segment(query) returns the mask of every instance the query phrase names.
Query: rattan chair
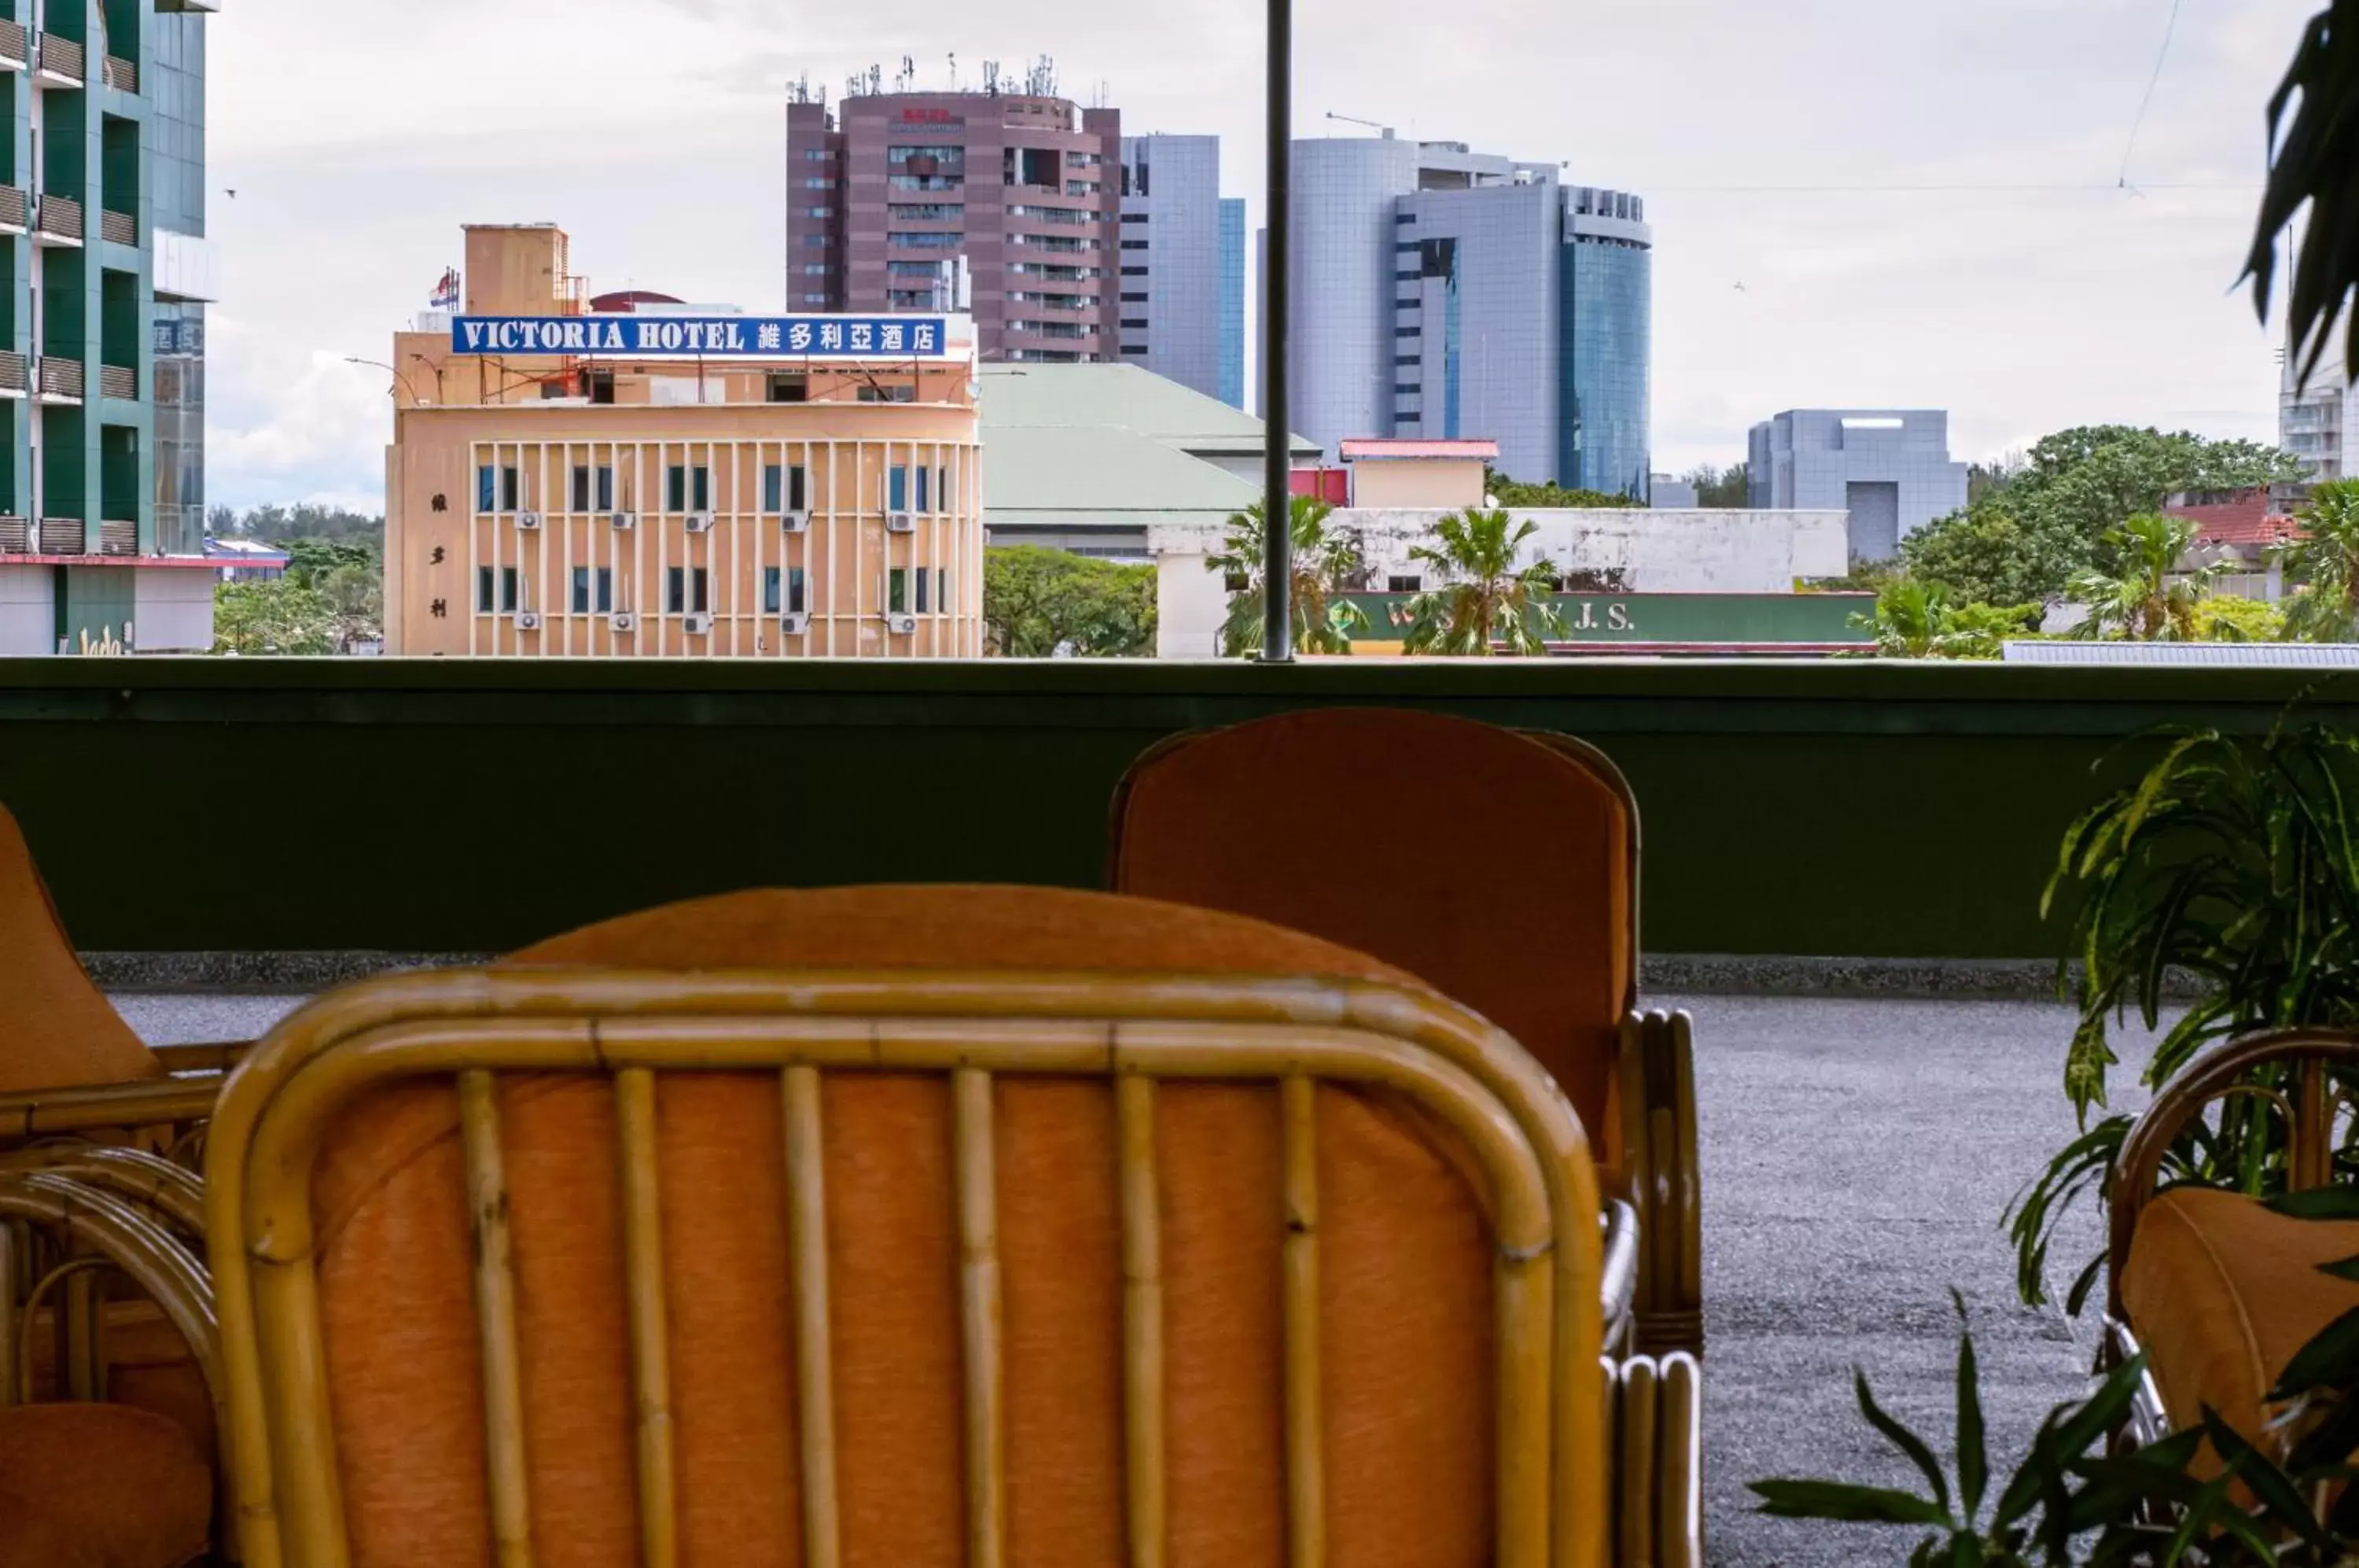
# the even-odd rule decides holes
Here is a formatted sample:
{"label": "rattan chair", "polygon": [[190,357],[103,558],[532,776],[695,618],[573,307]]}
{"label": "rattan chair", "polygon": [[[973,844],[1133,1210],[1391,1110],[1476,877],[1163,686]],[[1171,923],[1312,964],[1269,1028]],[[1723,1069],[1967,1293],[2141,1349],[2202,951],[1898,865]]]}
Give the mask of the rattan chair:
{"label": "rattan chair", "polygon": [[150,1049],[141,1042],[83,970],[15,819],[0,806],[0,1165],[11,1151],[40,1140],[76,1138],[192,1153],[195,1136],[241,1044],[206,1044]]}
{"label": "rattan chair", "polygon": [[1621,771],[1597,748],[1561,734],[1512,730],[1420,711],[1313,709],[1173,737],[1150,749],[1130,768],[1113,802],[1108,877],[1114,890],[1245,913],[1340,942],[1411,972],[1508,1031],[1545,1065],[1589,1129],[1606,1187],[1635,1208],[1638,1255],[1634,1342],[1640,1351],[1701,1350],[1703,1340],[1700,1192],[1690,1027],[1686,1014],[1639,1011],[1638,806]]}
{"label": "rattan chair", "polygon": [[[2297,1029],[2246,1036],[2216,1047],[2168,1083],[2138,1119],[2124,1146],[2110,1194],[2106,1364],[2117,1365],[2143,1348],[2148,1370],[2132,1421],[2132,1437],[2145,1443],[2197,1422],[2208,1405],[2252,1443],[2276,1443],[2267,1395],[2296,1350],[2341,1314],[2359,1306],[2359,1285],[2320,1273],[2320,1266],[2359,1256],[2359,1222],[2305,1220],[2277,1214],[2246,1193],[2170,1181],[2169,1150],[2195,1120],[2223,1108],[2267,1116],[2285,1144],[2288,1188],[2300,1192],[2334,1181],[2338,1119],[2359,1109],[2347,1087],[2359,1073],[2359,1032]],[[2254,1081],[2262,1069],[2274,1069],[2275,1085]]]}
{"label": "rattan chair", "polygon": [[730,895],[593,926],[494,967],[382,977],[329,995],[278,1025],[233,1077],[208,1143],[206,1182],[245,1560],[265,1568],[492,1561],[685,1563],[1509,1565],[1697,1563],[1695,1361],[1603,1363],[1597,1185],[1576,1117],[1513,1040],[1414,980],[1357,953],[1249,920],[1131,898],[1047,889],[899,887]]}

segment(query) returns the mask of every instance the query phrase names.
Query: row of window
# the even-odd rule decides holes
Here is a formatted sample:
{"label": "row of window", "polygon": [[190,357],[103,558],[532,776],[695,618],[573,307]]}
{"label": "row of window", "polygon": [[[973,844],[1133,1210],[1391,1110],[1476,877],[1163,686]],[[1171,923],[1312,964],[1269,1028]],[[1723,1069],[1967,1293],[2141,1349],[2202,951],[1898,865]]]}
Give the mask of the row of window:
{"label": "row of window", "polygon": [[894,190],[929,191],[938,191],[962,189],[964,182],[964,175],[925,175],[894,174],[887,177],[887,186]]}
{"label": "row of window", "polygon": [[[886,510],[931,512],[937,498],[947,507],[954,496],[950,469],[892,463],[886,472]],[[712,509],[711,469],[707,464],[674,464],[667,466],[664,485],[666,511],[704,511]],[[771,463],[763,466],[761,509],[766,513],[803,509],[809,505],[805,465]],[[614,469],[610,465],[575,464],[571,468],[570,510],[579,513],[615,510]],[[520,509],[521,476],[517,466],[481,464],[477,472],[477,512],[513,512]]]}
{"label": "row of window", "polygon": [[[886,608],[892,613],[947,613],[951,604],[949,568],[892,568],[886,573]],[[767,566],[762,569],[762,608],[765,615],[808,613],[807,573],[803,567]],[[673,566],[665,570],[664,611],[669,614],[706,614],[711,608],[709,568]],[[613,567],[573,567],[571,575],[571,610],[576,615],[606,614],[614,611]],[[515,614],[519,608],[519,572],[515,566],[495,568],[486,565],[477,569],[476,611],[481,614]]]}
{"label": "row of window", "polygon": [[1040,222],[1063,224],[1088,224],[1100,221],[1100,214],[1093,210],[1021,204],[1012,204],[1006,209],[1008,216],[1028,218]]}
{"label": "row of window", "polygon": [[1103,269],[1095,267],[1026,262],[1019,261],[1008,264],[1007,270],[1013,275],[1037,277],[1058,281],[1086,281],[1103,278]]}
{"label": "row of window", "polygon": [[886,210],[888,220],[904,221],[936,221],[962,219],[964,211],[963,203],[888,203]]}
{"label": "row of window", "polygon": [[1096,251],[1103,248],[1103,242],[1095,237],[1039,234],[1018,232],[1007,236],[1009,244],[1018,246],[1029,246],[1058,252]]}
{"label": "row of window", "polygon": [[963,236],[955,233],[931,232],[902,233],[887,232],[886,238],[888,245],[911,248],[949,249],[963,244]]}

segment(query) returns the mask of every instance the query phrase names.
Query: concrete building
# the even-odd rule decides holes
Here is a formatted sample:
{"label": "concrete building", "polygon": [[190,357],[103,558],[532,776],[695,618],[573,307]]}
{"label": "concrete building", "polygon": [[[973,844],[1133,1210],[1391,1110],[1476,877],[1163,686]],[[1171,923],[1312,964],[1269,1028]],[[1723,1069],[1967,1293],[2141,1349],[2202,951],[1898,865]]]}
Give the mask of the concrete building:
{"label": "concrete building", "polygon": [[844,98],[832,112],[821,102],[788,104],[787,298],[789,309],[852,312],[942,311],[957,306],[961,262],[982,357],[1014,362],[1102,362],[1118,357],[1118,256],[1130,254],[1121,234],[1119,111],[1082,108],[1062,98],[982,92],[879,93]]}
{"label": "concrete building", "polygon": [[1486,504],[1486,469],[1498,459],[1498,443],[1488,440],[1434,441],[1371,439],[1343,441],[1341,456],[1350,467],[1350,502],[1354,507],[1378,509],[1481,507]]}
{"label": "concrete building", "polygon": [[1949,457],[1946,411],[1928,409],[1790,409],[1752,428],[1749,450],[1749,498],[1756,508],[1840,508],[1851,517],[1851,554],[1857,559],[1880,561],[1897,555],[1900,540],[1924,525],[1962,508],[1968,500],[1968,465]]}
{"label": "concrete building", "polygon": [[2338,317],[2327,333],[2326,345],[2314,369],[2303,380],[2297,345],[2288,343],[2281,366],[2279,446],[2304,461],[2310,479],[2322,482],[2345,476],[2347,454],[2359,448],[2359,401],[2349,396],[2350,377],[2343,350],[2345,322]]}
{"label": "concrete building", "polygon": [[202,556],[204,303],[214,292],[205,238],[205,34],[212,0],[55,0],[39,10],[39,30],[0,19],[0,70],[14,83],[13,171],[0,187],[0,657],[55,654],[91,646],[142,651],[202,650],[211,647],[212,572]]}
{"label": "concrete building", "polygon": [[[1538,526],[1518,550],[1518,562],[1553,561],[1569,592],[1609,595],[1715,595],[1728,598],[1793,597],[1796,580],[1841,576],[1847,569],[1845,514],[1838,510],[1790,511],[1725,510],[1658,511],[1639,508],[1570,510],[1514,508],[1513,516]],[[1218,530],[1180,524],[1152,529],[1148,549],[1158,568],[1158,655],[1167,658],[1217,658],[1218,634],[1227,613],[1226,585],[1204,563],[1221,547]],[[1426,541],[1448,508],[1431,507],[1353,507],[1332,513],[1330,524],[1356,532],[1364,551],[1369,590],[1406,595],[1440,585],[1409,552]]]}
{"label": "concrete building", "polygon": [[1293,153],[1290,399],[1296,424],[1332,455],[1346,438],[1495,439],[1508,475],[1645,497],[1648,476],[1651,238],[1641,201],[1625,193],[1561,186],[1556,166],[1474,153],[1463,143],[1407,141],[1385,136],[1299,140]]}
{"label": "concrete building", "polygon": [[[1112,559],[1147,560],[1152,531],[1175,525],[1221,531],[1230,517],[1262,500],[1263,422],[1225,403],[1127,363],[1111,365],[984,365],[980,371],[982,438],[987,456],[984,485],[984,520],[990,544],[1039,545]],[[1289,445],[1297,465],[1317,460],[1316,445],[1299,436]]]}
{"label": "concrete building", "polygon": [[1156,135],[1123,137],[1121,238],[1118,265],[1119,342],[1124,361],[1235,406],[1242,397],[1243,304],[1242,205],[1221,199],[1219,142],[1217,136]]}
{"label": "concrete building", "polygon": [[982,528],[972,325],[960,317],[805,315],[764,319],[650,302],[622,312],[588,313],[562,231],[538,224],[467,229],[463,315],[427,317],[394,339],[396,426],[386,462],[386,652],[484,656],[975,657],[981,655]]}

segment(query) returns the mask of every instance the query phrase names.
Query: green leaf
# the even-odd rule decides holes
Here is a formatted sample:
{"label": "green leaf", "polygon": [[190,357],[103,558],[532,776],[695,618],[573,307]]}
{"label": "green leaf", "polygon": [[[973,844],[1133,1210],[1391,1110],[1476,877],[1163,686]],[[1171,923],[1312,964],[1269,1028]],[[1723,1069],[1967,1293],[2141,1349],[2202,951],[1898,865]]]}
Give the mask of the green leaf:
{"label": "green leaf", "polygon": [[1777,1479],[1748,1482],[1748,1487],[1764,1500],[1758,1512],[1775,1517],[1851,1522],[1951,1527],[1946,1508],[1914,1494],[1896,1490],[1816,1480]]}
{"label": "green leaf", "polygon": [[2276,1528],[2299,1534],[2314,1547],[2325,1548],[2328,1542],[2312,1511],[2296,1486],[2274,1462],[2251,1444],[2218,1416],[2217,1411],[2208,1405],[2203,1408],[2201,1423],[2207,1437],[2236,1479],[2241,1481],[2267,1511],[2269,1522]]}
{"label": "green leaf", "polygon": [[[2266,1206],[2276,1213],[2307,1220],[2359,1220],[2359,1188],[2348,1186],[2329,1186],[2274,1195],[2265,1200]],[[2334,1271],[2341,1265],[2328,1265],[2324,1271]],[[2339,1275],[2344,1279],[2359,1276]]]}
{"label": "green leaf", "polygon": [[1944,1517],[1950,1508],[1950,1495],[1945,1476],[1930,1446],[1907,1427],[1885,1412],[1875,1400],[1863,1369],[1854,1367],[1855,1396],[1863,1413],[1874,1428],[1912,1462],[1927,1480]]}
{"label": "green leaf", "polygon": [[2359,1307],[2343,1313],[2293,1354],[2268,1396],[2271,1400],[2290,1399],[2314,1388],[2346,1382],[2359,1373]]}
{"label": "green leaf", "polygon": [[1972,1528],[1982,1503],[1989,1472],[1984,1415],[1980,1400],[1978,1367],[1963,1295],[1953,1289],[1951,1294],[1962,1324],[1956,1376],[1957,1394],[1956,1449],[1960,1490],[1964,1523]]}

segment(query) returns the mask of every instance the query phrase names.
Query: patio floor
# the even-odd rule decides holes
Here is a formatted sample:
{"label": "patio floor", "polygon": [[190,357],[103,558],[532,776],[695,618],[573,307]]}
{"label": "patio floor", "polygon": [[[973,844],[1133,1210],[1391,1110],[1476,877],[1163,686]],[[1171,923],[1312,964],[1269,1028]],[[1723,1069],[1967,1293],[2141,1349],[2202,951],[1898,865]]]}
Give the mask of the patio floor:
{"label": "patio floor", "polygon": [[[1995,1467],[2003,1474],[2049,1406],[2078,1392],[2093,1350],[2092,1326],[2022,1307],[2013,1293],[2012,1254],[1998,1220],[2009,1197],[2073,1131],[2059,1085],[2070,1010],[2045,1003],[1715,996],[1649,999],[1695,1015],[1705,1198],[1707,1526],[1711,1562],[1731,1568],[1804,1568],[1900,1559],[1907,1548],[1868,1531],[1767,1520],[1753,1513],[1745,1480],[1799,1474],[1905,1485],[1912,1473],[1856,1418],[1849,1368],[1864,1366],[1885,1406],[1945,1451],[1951,1424],[1956,1326],[1948,1290],[1962,1290],[1973,1316]],[[259,1032],[299,998],[254,996],[120,995],[117,1006],[151,1042],[238,1038]],[[2075,1246],[2057,1247],[2058,1268],[2067,1270],[2099,1246],[2093,1215]],[[2142,1060],[2141,1038],[2132,1031],[2119,1047],[2125,1062]]]}

